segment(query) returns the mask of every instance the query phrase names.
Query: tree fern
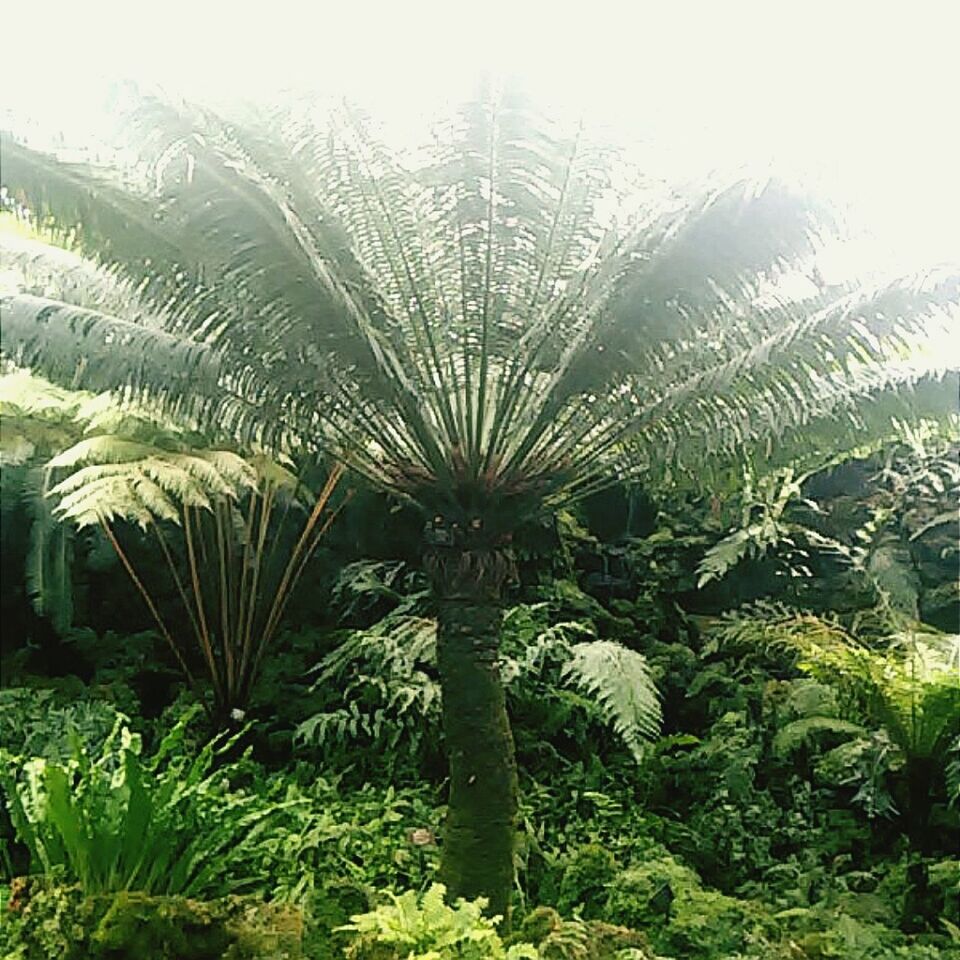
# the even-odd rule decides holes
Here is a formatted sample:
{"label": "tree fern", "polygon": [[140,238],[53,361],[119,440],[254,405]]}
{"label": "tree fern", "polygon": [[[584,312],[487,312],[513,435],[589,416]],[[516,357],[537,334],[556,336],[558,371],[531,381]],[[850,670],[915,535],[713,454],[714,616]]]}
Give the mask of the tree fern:
{"label": "tree fern", "polygon": [[[114,528],[123,522],[134,522],[154,539],[192,627],[212,684],[220,719],[247,697],[264,651],[278,625],[288,597],[333,513],[323,514],[340,472],[335,468],[317,499],[290,468],[294,464],[253,452],[244,457],[229,449],[210,449],[189,423],[178,423],[148,403],[119,404],[109,397],[63,390],[20,371],[0,376],[0,422],[15,431],[29,430],[32,457],[59,445],[62,449],[35,469],[26,502],[33,520],[26,569],[27,586],[37,610],[50,616],[58,630],[67,628],[70,618],[70,551],[75,529],[96,527],[110,542],[182,668],[195,684],[191,651],[178,641],[154,598],[155,584],[147,584],[135,569]],[[283,524],[291,509],[307,515],[301,538],[281,548]],[[181,528],[182,541],[170,537],[167,525]],[[273,515],[276,504],[283,506],[279,523]]]}
{"label": "tree fern", "polygon": [[[323,446],[347,466],[425,509],[425,556],[440,616],[440,649],[459,635],[465,596],[478,603],[470,619],[495,632],[497,604],[512,567],[509,546],[518,523],[622,477],[710,479],[703,464],[754,456],[770,442],[828,429],[858,408],[939,380],[959,367],[953,334],[960,300],[960,272],[952,267],[908,278],[824,280],[816,258],[842,231],[832,211],[779,179],[746,171],[682,186],[645,181],[583,124],[562,124],[544,115],[517,88],[494,79],[434,129],[431,142],[405,154],[390,149],[371,120],[349,105],[323,112],[310,100],[289,100],[259,114],[224,118],[194,105],[145,97],[127,86],[110,103],[116,130],[65,159],[54,138],[5,136],[3,180],[20,213],[67,230],[81,255],[100,259],[104,272],[79,268],[70,276],[93,289],[89,296],[15,283],[4,295],[3,352],[61,382],[143,398],[236,442],[282,449]],[[501,685],[490,675],[489,728],[472,730],[454,710],[444,714],[452,749],[450,824],[443,851],[452,878],[497,873],[496,891],[466,881],[454,894],[490,892],[492,910],[507,910],[513,865],[514,779]],[[499,809],[469,822],[470,747],[500,769]],[[491,636],[457,659],[438,658],[449,687],[458,668],[486,676]],[[108,293],[119,281],[134,285],[129,309],[110,306]],[[495,847],[472,832],[482,820],[497,834]],[[469,854],[473,844],[490,852],[481,862]]]}
{"label": "tree fern", "polygon": [[910,629],[886,638],[884,649],[873,649],[839,624],[781,608],[759,606],[746,615],[742,613],[728,618],[716,631],[721,642],[756,643],[775,646],[795,654],[800,670],[837,689],[849,720],[882,725],[907,756],[926,759],[941,758],[960,724],[960,685],[956,684],[960,637],[939,634],[925,629]]}

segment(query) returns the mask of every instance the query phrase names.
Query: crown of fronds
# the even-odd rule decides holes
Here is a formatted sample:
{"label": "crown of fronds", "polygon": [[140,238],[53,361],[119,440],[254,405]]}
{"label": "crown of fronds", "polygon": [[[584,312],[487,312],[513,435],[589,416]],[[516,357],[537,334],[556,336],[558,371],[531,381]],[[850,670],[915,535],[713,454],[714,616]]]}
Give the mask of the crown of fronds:
{"label": "crown of fronds", "polygon": [[4,299],[4,351],[61,379],[144,394],[238,437],[279,445],[319,441],[374,481],[432,506],[487,512],[585,492],[609,478],[611,457],[624,470],[647,473],[733,455],[763,440],[846,418],[859,403],[960,367],[952,346],[960,277],[952,268],[873,287],[824,283],[814,256],[837,226],[829,213],[780,181],[743,176],[679,190],[625,176],[629,166],[581,125],[565,126],[545,117],[513,89],[492,82],[453,116],[435,126],[430,144],[406,153],[389,149],[368,118],[347,105],[329,113],[306,101],[294,101],[242,125],[190,106],[128,95],[111,106],[121,120],[114,140],[70,162],[14,138],[4,138],[4,182],[15,201],[42,221],[76,228],[75,243],[101,263],[54,270],[20,237],[10,263],[21,279]]}

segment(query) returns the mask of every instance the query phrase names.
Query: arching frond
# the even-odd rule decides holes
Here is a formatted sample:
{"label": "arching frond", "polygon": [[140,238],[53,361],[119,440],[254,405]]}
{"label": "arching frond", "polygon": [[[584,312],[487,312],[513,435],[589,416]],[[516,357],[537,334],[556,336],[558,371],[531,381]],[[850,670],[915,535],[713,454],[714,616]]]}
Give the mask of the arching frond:
{"label": "arching frond", "polygon": [[864,735],[866,731],[861,725],[835,717],[821,715],[797,719],[785,725],[777,731],[772,743],[773,751],[780,755],[787,755],[819,736],[824,734],[847,739],[851,737]]}
{"label": "arching frond", "polygon": [[236,499],[245,491],[256,487],[257,471],[238,455],[225,451],[168,450],[115,436],[101,435],[81,441],[47,462],[48,470],[80,467],[50,489],[50,496],[60,499],[54,512],[60,519],[71,521],[81,527],[121,519],[131,520],[146,528],[151,521],[159,519],[180,523],[180,506],[212,511],[212,498],[225,497]]}

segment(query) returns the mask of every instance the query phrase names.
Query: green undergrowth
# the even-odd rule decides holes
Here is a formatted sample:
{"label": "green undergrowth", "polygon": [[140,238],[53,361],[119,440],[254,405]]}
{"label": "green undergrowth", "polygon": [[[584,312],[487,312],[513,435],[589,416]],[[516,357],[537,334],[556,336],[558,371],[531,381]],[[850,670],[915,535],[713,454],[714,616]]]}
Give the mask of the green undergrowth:
{"label": "green undergrowth", "polygon": [[[520,960],[929,960],[960,957],[960,877],[954,693],[943,677],[952,639],[911,622],[893,633],[883,610],[843,617],[756,603],[722,617],[689,616],[658,587],[654,575],[690,579],[676,537],[633,544],[634,564],[653,580],[633,599],[592,597],[571,578],[538,584],[513,608],[506,625],[503,657],[521,778],[512,930],[490,924],[477,904],[443,904],[435,886],[445,811],[445,773],[429,622],[421,590],[388,598],[415,611],[410,632],[364,627],[362,643],[336,645],[347,636],[328,631],[290,633],[264,674],[248,715],[214,745],[205,716],[175,689],[155,713],[138,712],[134,668],[119,656],[120,637],[105,645],[108,663],[89,680],[24,676],[22,686],[0,692],[6,806],[0,813],[1,957],[16,960],[78,959],[302,957],[306,960]],[[663,733],[650,743],[628,742],[580,686],[558,683],[567,645],[616,641],[642,658],[662,700]],[[295,735],[309,717],[332,716],[349,701],[351,713],[319,737]],[[147,848],[150,862],[181,867],[160,872],[149,885],[131,853]],[[247,924],[282,922],[287,939],[269,943]],[[314,665],[336,661],[336,682],[311,687]],[[186,947],[176,930],[195,931]]]}

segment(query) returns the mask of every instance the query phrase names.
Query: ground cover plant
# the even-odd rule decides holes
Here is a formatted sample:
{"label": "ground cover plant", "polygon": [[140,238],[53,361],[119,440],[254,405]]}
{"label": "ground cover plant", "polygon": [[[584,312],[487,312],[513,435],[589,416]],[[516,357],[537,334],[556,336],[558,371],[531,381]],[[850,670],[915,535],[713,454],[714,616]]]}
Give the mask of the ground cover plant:
{"label": "ground cover plant", "polygon": [[[399,147],[356,105],[285,96],[265,110],[211,107],[126,86],[113,90],[110,118],[74,145],[13,124],[3,135],[3,346],[4,607],[22,629],[2,646],[0,863],[5,903],[0,942],[11,957],[91,956],[441,958],[928,958],[958,955],[960,723],[954,546],[960,269],[938,263],[904,276],[880,268],[824,274],[823,257],[850,241],[836,205],[783,177],[739,171],[680,182],[653,177],[587,123],[567,124],[510,81],[492,78],[435,124],[423,145]],[[386,556],[386,527],[403,542],[403,556]]]}

